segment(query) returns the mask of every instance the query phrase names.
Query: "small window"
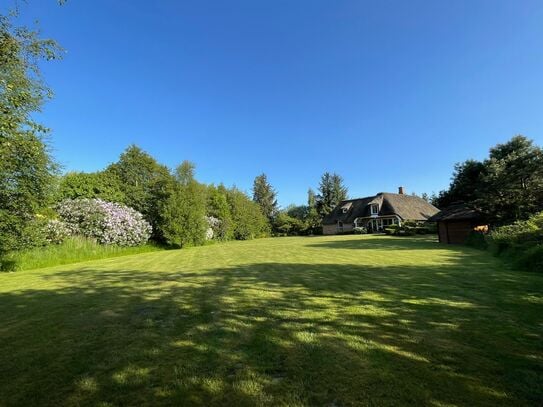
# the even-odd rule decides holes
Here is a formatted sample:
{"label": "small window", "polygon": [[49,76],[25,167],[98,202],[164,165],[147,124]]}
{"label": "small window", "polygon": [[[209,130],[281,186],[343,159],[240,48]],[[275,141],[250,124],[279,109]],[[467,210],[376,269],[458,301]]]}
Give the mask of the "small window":
{"label": "small window", "polygon": [[376,204],[372,204],[371,207],[371,214],[374,215],[378,214],[379,210],[379,206]]}
{"label": "small window", "polygon": [[339,227],[343,227],[343,222],[339,221],[338,224]]}

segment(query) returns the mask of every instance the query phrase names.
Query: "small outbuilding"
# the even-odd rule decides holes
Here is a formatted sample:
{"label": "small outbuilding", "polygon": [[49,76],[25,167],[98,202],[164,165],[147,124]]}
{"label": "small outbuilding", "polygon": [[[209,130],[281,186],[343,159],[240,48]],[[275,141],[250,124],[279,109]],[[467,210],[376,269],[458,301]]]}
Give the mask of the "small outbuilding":
{"label": "small outbuilding", "polygon": [[439,242],[451,244],[460,244],[465,243],[469,235],[474,231],[484,231],[488,230],[488,225],[484,215],[478,210],[463,203],[457,203],[445,208],[436,214],[430,217],[428,222],[437,222]]}

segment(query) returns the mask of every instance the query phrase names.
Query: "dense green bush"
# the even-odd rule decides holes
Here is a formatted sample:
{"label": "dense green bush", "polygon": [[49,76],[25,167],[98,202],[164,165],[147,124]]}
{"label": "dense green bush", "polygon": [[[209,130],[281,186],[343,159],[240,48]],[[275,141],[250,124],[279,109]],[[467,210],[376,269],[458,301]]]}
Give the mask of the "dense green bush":
{"label": "dense green bush", "polygon": [[518,252],[514,261],[517,267],[521,268],[525,270],[543,272],[543,244],[539,244],[527,248],[523,251]]}
{"label": "dense green bush", "polygon": [[356,234],[366,234],[368,233],[366,228],[364,227],[356,227],[353,229],[353,233]]}
{"label": "dense green bush", "polygon": [[159,226],[161,227],[166,243],[179,247],[200,245],[204,243],[206,239],[206,232],[209,226],[206,216],[206,192],[204,186],[195,181],[193,172],[195,166],[189,162],[184,162],[176,168],[175,182],[170,186],[171,192],[164,201],[160,203],[160,221]]}
{"label": "dense green bush", "polygon": [[476,248],[482,250],[486,250],[488,246],[488,243],[484,233],[476,231],[472,231],[468,236],[465,243],[468,246]]}
{"label": "dense green bush", "polygon": [[245,193],[234,187],[227,191],[227,198],[230,208],[233,224],[233,235],[236,240],[246,240],[270,235],[270,226],[268,220],[262,212],[259,205],[251,200]]}
{"label": "dense green bush", "polygon": [[303,221],[290,215],[286,212],[279,212],[274,219],[273,226],[276,234],[280,236],[293,236],[300,235],[305,233],[306,226]]}
{"label": "dense green bush", "polygon": [[412,236],[418,234],[427,234],[436,233],[437,229],[435,224],[431,223],[416,221],[406,220],[400,225],[396,224],[390,225],[384,228],[384,232],[389,235],[404,236]]}
{"label": "dense green bush", "polygon": [[527,220],[523,221],[518,221],[510,225],[504,226],[497,228],[491,232],[488,239],[490,249],[494,254],[511,260],[515,265],[526,270],[543,272],[543,212],[533,216]]}

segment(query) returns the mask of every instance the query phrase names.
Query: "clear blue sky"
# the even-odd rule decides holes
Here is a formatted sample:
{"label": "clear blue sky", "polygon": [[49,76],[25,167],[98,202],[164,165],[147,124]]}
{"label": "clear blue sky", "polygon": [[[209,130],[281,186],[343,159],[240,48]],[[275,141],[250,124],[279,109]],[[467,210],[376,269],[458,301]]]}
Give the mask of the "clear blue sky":
{"label": "clear blue sky", "polygon": [[[44,34],[58,40],[67,50],[64,60],[44,66],[45,78],[57,94],[40,117],[53,130],[52,141],[55,155],[67,170],[95,171],[114,161],[127,145],[134,142],[170,167],[185,159],[196,162],[199,181],[234,184],[249,192],[254,176],[264,171],[278,192],[280,204],[304,203],[308,186],[316,187],[323,171],[336,171],[344,177],[352,197],[395,190],[400,184],[417,193],[438,191],[448,185],[454,163],[469,158],[484,158],[490,146],[521,133],[543,145],[543,1],[334,1],[308,0],[238,1],[70,0],[61,8],[52,0],[32,0],[20,6],[24,22],[39,19]],[[12,1],[2,0],[2,10]]]}

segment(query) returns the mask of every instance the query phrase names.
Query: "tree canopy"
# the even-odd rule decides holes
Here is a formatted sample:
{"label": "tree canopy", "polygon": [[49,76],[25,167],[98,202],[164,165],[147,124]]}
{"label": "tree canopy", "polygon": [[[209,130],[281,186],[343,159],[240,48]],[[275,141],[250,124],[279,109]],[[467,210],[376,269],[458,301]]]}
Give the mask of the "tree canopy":
{"label": "tree canopy", "polygon": [[441,191],[435,202],[438,207],[445,207],[454,202],[462,201],[476,206],[485,212],[495,224],[506,224],[518,220],[523,220],[538,212],[543,210],[543,150],[529,139],[521,135],[517,135],[507,142],[495,146],[490,149],[488,158],[482,161],[468,160],[462,163],[456,164],[449,189],[445,191]]}

